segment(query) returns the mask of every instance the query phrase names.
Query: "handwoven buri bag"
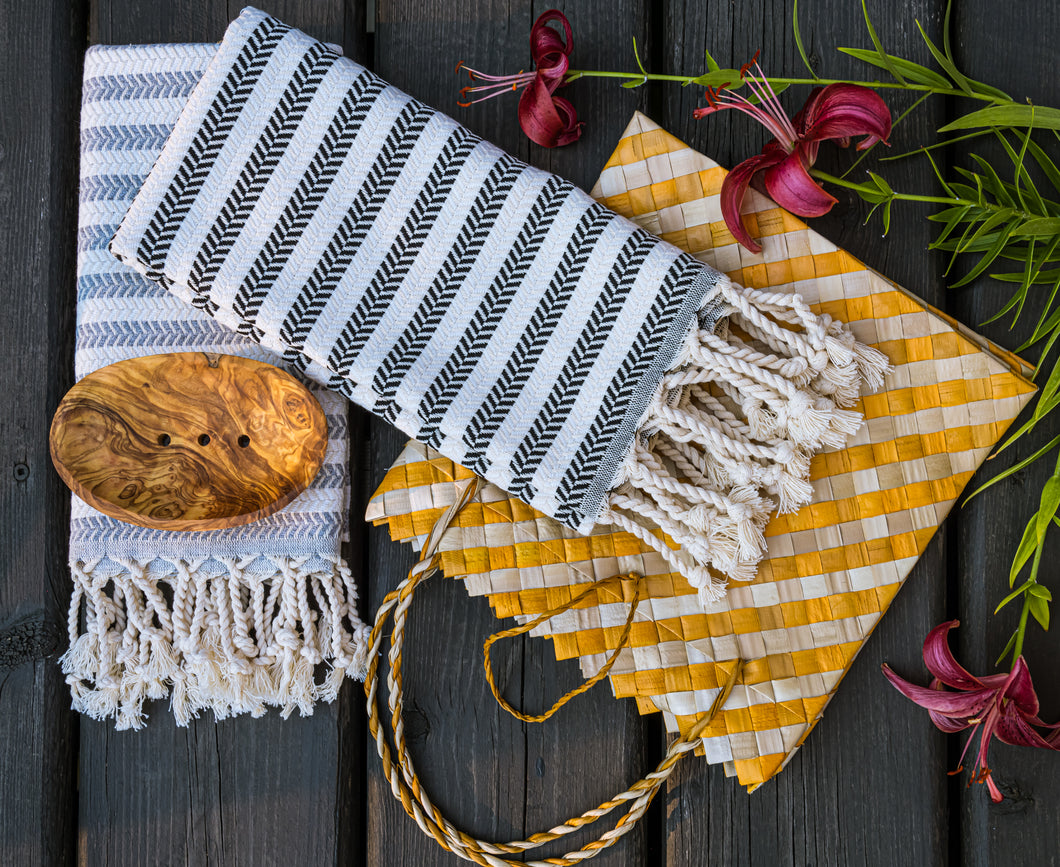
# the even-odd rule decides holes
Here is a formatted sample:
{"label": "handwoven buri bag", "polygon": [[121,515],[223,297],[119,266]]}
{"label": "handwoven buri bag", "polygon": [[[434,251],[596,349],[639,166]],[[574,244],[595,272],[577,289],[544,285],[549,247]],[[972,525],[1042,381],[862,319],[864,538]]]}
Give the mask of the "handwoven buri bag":
{"label": "handwoven buri bag", "polygon": [[629,531],[658,551],[710,601],[723,593],[724,576],[748,580],[764,552],[762,529],[773,509],[794,510],[812,496],[807,477],[811,454],[856,432],[862,417],[849,409],[864,382],[877,387],[888,364],[881,354],[858,343],[843,323],[815,315],[799,296],[748,290],[605,208],[562,179],[523,164],[313,39],[251,8],[233,23],[110,246],[115,255],[188,302],[303,368],[408,433],[580,533],[604,523]]}

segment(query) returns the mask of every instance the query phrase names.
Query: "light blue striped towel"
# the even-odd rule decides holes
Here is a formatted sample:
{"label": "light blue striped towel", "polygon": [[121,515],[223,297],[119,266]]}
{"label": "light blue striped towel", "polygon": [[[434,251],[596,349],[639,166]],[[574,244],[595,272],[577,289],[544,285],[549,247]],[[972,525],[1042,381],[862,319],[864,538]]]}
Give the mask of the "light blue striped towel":
{"label": "light blue striped towel", "polygon": [[[76,710],[97,718],[113,718],[119,729],[144,725],[144,700],[170,697],[175,720],[184,726],[201,709],[210,708],[219,719],[238,712],[260,716],[269,705],[309,714],[317,700],[333,700],[345,675],[363,677],[366,631],[357,614],[357,587],[340,553],[348,518],[348,435],[345,398],[323,388],[311,387],[327,418],[330,442],[323,467],[309,489],[287,507],[266,519],[227,530],[181,533],[144,529],[105,516],[73,496],[69,558],[74,582],[69,619],[70,648],[62,660]],[[116,260],[106,246],[155,161],[190,94],[218,48],[212,45],[92,47],[86,55],[82,112],[76,352],[76,378],[118,360],[166,352],[199,351],[241,355],[284,366],[281,360],[256,342],[230,331]],[[327,675],[315,678],[315,667],[322,662],[331,667]]]}

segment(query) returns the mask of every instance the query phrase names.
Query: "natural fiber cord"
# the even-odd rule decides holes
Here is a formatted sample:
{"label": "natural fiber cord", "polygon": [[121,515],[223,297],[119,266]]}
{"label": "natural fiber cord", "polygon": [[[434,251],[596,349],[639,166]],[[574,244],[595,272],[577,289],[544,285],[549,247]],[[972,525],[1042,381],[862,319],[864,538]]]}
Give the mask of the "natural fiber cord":
{"label": "natural fiber cord", "polygon": [[[683,756],[697,748],[703,732],[723,706],[742,673],[742,660],[734,660],[729,676],[709,709],[689,732],[672,741],[660,765],[635,784],[596,807],[545,832],[534,834],[523,840],[498,843],[480,840],[456,828],[435,806],[419,780],[405,742],[403,724],[402,652],[406,617],[417,587],[437,570],[438,545],[453,520],[474,494],[478,483],[473,479],[435,524],[418,560],[402,583],[385,598],[378,611],[369,641],[368,667],[365,684],[370,730],[382,762],[383,770],[392,791],[421,829],[445,848],[463,859],[491,867],[567,867],[586,861],[617,842],[635,826]],[[540,860],[516,861],[503,856],[526,852],[563,837],[602,818],[621,805],[625,810],[613,827],[594,840],[561,857]],[[393,623],[387,682],[391,732],[396,751],[392,752],[383,729],[378,697],[378,670],[386,624],[392,613]]]}
{"label": "natural fiber cord", "polygon": [[797,295],[752,292],[599,204],[564,180],[525,165],[316,41],[257,10],[246,9],[230,28],[110,246],[116,256],[222,324],[259,342],[326,384],[578,532],[589,533],[599,522],[627,530],[660,553],[712,603],[723,593],[726,578],[748,581],[765,551],[762,529],[772,509],[792,510],[808,500],[808,459],[820,448],[840,443],[857,429],[861,416],[849,410],[864,383],[876,386],[889,365],[881,354],[857,343],[842,323],[813,314]]}
{"label": "natural fiber cord", "polygon": [[[593,584],[564,603],[549,609],[526,623],[493,634],[486,641],[483,648],[485,677],[493,695],[500,706],[512,716],[524,722],[535,723],[546,721],[571,700],[587,691],[608,675],[628,641],[634,619],[643,589],[642,575],[631,574],[613,576]],[[617,645],[598,672],[556,700],[548,710],[538,715],[527,714],[514,708],[501,694],[494,677],[490,649],[497,641],[527,633],[543,623],[583,602],[590,594],[594,595],[605,586],[619,581],[623,589],[628,589],[631,596],[628,615]]]}

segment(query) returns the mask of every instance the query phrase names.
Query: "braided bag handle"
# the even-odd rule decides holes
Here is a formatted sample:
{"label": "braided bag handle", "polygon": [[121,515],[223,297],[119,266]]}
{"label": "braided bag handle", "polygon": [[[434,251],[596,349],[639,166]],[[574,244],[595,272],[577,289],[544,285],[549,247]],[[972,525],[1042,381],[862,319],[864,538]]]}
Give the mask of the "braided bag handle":
{"label": "braided bag handle", "polygon": [[[386,596],[378,611],[370,637],[365,688],[370,730],[393,794],[421,829],[444,848],[469,861],[490,867],[562,867],[579,864],[616,843],[636,825],[683,755],[698,747],[702,734],[729,696],[743,668],[739,660],[708,712],[684,735],[672,741],[660,765],[630,787],[601,804],[549,830],[533,834],[526,839],[500,843],[480,840],[456,828],[435,806],[419,780],[404,737],[403,722],[402,654],[405,622],[416,588],[437,571],[437,550],[444,532],[477,490],[477,479],[473,479],[437,522],[423,548],[422,556],[399,586]],[[613,827],[582,847],[561,857],[530,861],[515,861],[503,856],[526,852],[571,833],[607,815],[620,805],[626,808]],[[387,682],[389,715],[394,751],[388,745],[379,704],[379,663],[386,623],[392,615],[393,623]]]}

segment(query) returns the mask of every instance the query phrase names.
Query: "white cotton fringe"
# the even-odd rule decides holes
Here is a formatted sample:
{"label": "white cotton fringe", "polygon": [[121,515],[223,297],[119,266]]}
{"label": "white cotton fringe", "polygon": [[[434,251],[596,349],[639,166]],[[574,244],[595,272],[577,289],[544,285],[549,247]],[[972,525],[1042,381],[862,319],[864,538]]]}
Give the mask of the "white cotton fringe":
{"label": "white cotton fringe", "polygon": [[[763,530],[773,511],[791,512],[810,502],[814,491],[808,479],[811,455],[825,447],[839,448],[861,427],[862,414],[846,409],[857,401],[863,383],[874,391],[892,368],[884,354],[857,341],[844,323],[814,314],[799,295],[745,289],[722,279],[709,303],[723,302],[722,317],[715,328],[692,330],[674,367],[664,376],[640,424],[637,437],[606,503],[600,522],[628,531],[655,550],[696,588],[705,607],[725,596],[726,579],[751,581],[767,548]],[[644,518],[656,525],[679,547],[673,548],[645,525]]]}
{"label": "white cotton fringe", "polygon": [[[357,614],[357,591],[351,572],[341,560],[317,557],[287,558],[261,556],[188,562],[167,560],[73,563],[74,586],[68,621],[70,645],[61,662],[76,710],[97,719],[114,719],[117,730],[144,726],[144,700],[169,698],[177,725],[185,726],[202,710],[211,709],[218,720],[244,713],[260,718],[269,706],[279,707],[284,719],[297,708],[303,716],[311,714],[316,701],[334,701],[345,677],[364,680],[368,630]],[[318,680],[315,668],[323,662],[331,668]]]}

